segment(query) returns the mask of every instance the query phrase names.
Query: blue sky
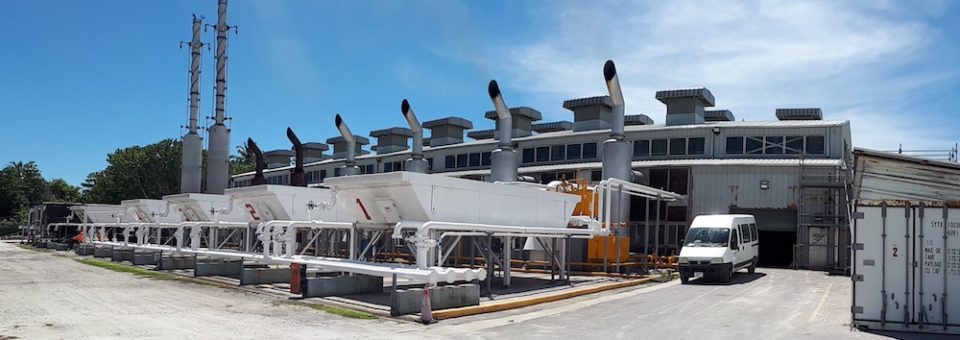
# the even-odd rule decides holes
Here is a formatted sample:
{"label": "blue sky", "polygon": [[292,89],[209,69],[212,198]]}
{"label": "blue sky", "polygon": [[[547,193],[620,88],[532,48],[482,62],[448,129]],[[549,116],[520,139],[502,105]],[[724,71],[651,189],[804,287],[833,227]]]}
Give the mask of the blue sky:
{"label": "blue sky", "polygon": [[[334,114],[340,111],[356,134],[404,124],[398,104],[407,97],[422,120],[457,115],[473,120],[478,129],[493,125],[480,116],[492,107],[485,93],[488,80],[497,78],[509,106],[529,105],[543,112],[545,120],[573,119],[561,106],[562,100],[606,93],[601,73],[604,60],[616,60],[630,113],[643,113],[662,123],[665,108],[653,98],[655,90],[705,85],[716,95],[718,108],[727,108],[746,120],[771,120],[776,107],[822,106],[826,119],[851,119],[855,146],[895,150],[900,142],[908,149],[946,149],[958,142],[956,105],[960,99],[960,24],[956,19],[960,10],[952,1],[869,2],[729,1],[632,2],[544,1],[264,1],[232,0],[229,23],[239,26],[239,35],[231,35],[227,114],[233,118],[233,146],[252,136],[263,149],[289,148],[283,130],[291,125],[303,141],[323,141],[337,134],[333,126]],[[88,173],[104,168],[106,155],[118,148],[179,137],[187,118],[187,51],[177,45],[190,37],[191,14],[205,15],[211,25],[216,19],[216,1],[55,1],[0,1],[0,162],[37,160],[45,176],[80,184]],[[212,115],[214,64],[212,50],[204,54],[202,116]],[[203,40],[213,42],[213,31],[206,32]]]}

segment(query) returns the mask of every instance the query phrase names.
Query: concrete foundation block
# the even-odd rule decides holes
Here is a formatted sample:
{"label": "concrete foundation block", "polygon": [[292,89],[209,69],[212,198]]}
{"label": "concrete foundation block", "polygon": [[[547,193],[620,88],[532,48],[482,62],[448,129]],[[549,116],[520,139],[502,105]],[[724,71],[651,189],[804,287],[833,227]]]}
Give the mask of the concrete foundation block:
{"label": "concrete foundation block", "polygon": [[94,255],[94,252],[95,246],[87,244],[80,244],[82,245],[78,245],[75,249],[77,255],[84,256]]}
{"label": "concrete foundation block", "polygon": [[133,262],[134,258],[135,250],[134,248],[130,248],[114,247],[110,257],[113,262],[119,262],[126,261]]}
{"label": "concrete foundation block", "polygon": [[209,276],[223,276],[237,278],[241,278],[243,267],[243,260],[232,260],[206,259],[200,260],[198,259],[195,266],[194,275],[196,277]]}
{"label": "concrete foundation block", "polygon": [[302,293],[302,297],[320,297],[368,293],[378,293],[383,291],[383,278],[363,275],[356,275],[352,276],[326,277],[308,278],[306,288]]}
{"label": "concrete foundation block", "polygon": [[157,269],[164,270],[190,269],[194,269],[196,265],[195,257],[191,255],[163,255],[160,259],[160,267]]}
{"label": "concrete foundation block", "polygon": [[134,265],[158,265],[160,261],[161,252],[156,250],[138,249],[134,252],[133,262]]}
{"label": "concrete foundation block", "polygon": [[113,250],[112,246],[95,246],[93,256],[96,258],[108,258],[112,257]]}
{"label": "concrete foundation block", "polygon": [[[440,286],[430,289],[430,298],[432,310],[439,310],[444,309],[479,305],[480,299],[480,289],[478,284],[462,284],[460,285],[454,285]],[[397,290],[396,296],[391,309],[391,313],[395,315],[400,315],[420,312],[423,299],[423,288],[409,289]]]}
{"label": "concrete foundation block", "polygon": [[52,250],[57,248],[58,243],[52,242],[47,242],[44,248],[46,249],[50,249]]}
{"label": "concrete foundation block", "polygon": [[275,283],[286,283],[290,282],[291,273],[289,268],[244,268],[240,280],[240,285],[264,284]]}
{"label": "concrete foundation block", "polygon": [[64,243],[58,243],[57,245],[56,243],[55,249],[59,251],[65,251],[69,250],[69,245]]}

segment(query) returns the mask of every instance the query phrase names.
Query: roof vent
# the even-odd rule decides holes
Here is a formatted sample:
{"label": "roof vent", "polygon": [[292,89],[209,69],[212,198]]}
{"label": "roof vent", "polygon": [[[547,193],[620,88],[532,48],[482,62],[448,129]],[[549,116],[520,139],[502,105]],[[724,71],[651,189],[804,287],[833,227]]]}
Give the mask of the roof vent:
{"label": "roof vent", "polygon": [[[520,107],[509,108],[512,120],[511,137],[522,137],[531,136],[533,133],[532,122],[542,120],[542,115],[538,110],[528,107]],[[488,119],[494,120],[498,127],[499,121],[496,111],[487,111],[484,116]],[[494,137],[497,137],[496,131]]]}
{"label": "roof vent", "polygon": [[776,117],[781,121],[796,120],[822,120],[822,112],[820,108],[778,108],[775,112]]}
{"label": "roof vent", "polygon": [[409,148],[408,140],[413,136],[413,132],[411,129],[399,127],[395,127],[391,128],[369,132],[371,137],[377,138],[377,145],[373,147],[377,154],[384,154],[408,150]]}
{"label": "roof vent", "polygon": [[303,143],[304,155],[304,162],[309,163],[323,161],[321,160],[325,159],[329,157],[323,153],[329,149],[328,144],[316,142]]}
{"label": "roof vent", "polygon": [[646,115],[642,114],[637,114],[633,115],[625,115],[625,125],[651,125],[654,123],[653,120]]}
{"label": "roof vent", "polygon": [[585,131],[610,129],[612,125],[612,110],[613,102],[607,94],[603,96],[599,96],[567,100],[563,102],[563,108],[573,111],[574,114],[573,131]]}
{"label": "roof vent", "polygon": [[467,137],[469,137],[475,140],[484,140],[493,139],[495,136],[495,129],[489,129],[485,130],[474,130],[467,133]]}
{"label": "roof vent", "polygon": [[704,117],[705,121],[717,122],[724,121],[735,121],[735,116],[730,110],[722,109],[720,110],[704,110]]}
{"label": "roof vent", "polygon": [[[333,145],[333,151],[332,158],[337,159],[346,158],[347,143],[343,137],[344,136],[336,136],[338,137],[333,137],[326,140],[326,143]],[[369,139],[365,137],[354,135],[355,140],[357,145],[355,155],[361,155],[368,154],[368,151],[362,150],[363,145],[369,144]]]}
{"label": "roof vent", "polygon": [[551,132],[568,131],[573,129],[573,123],[566,121],[558,121],[556,122],[551,122],[532,124],[532,128],[534,132],[541,133],[547,133]]}
{"label": "roof vent", "polygon": [[655,98],[665,104],[667,110],[665,123],[667,126],[700,124],[704,122],[704,107],[713,107],[715,104],[715,98],[708,89],[702,87],[700,88],[694,88],[666,90],[656,92]]}
{"label": "roof vent", "polygon": [[423,122],[421,127],[431,129],[431,135],[429,139],[425,139],[425,145],[429,145],[434,147],[438,146],[462,143],[464,139],[464,131],[474,128],[472,122],[463,118],[457,117],[449,117]]}
{"label": "roof vent", "polygon": [[271,169],[288,166],[291,164],[291,158],[294,157],[294,152],[290,150],[284,149],[277,149],[279,150],[274,150],[263,153],[268,169]]}

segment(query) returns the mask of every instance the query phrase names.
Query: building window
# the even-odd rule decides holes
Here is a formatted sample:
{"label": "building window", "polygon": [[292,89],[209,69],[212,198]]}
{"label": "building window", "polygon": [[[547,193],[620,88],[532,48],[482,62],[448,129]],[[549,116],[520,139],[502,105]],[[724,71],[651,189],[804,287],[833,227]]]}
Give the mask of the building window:
{"label": "building window", "polygon": [[453,155],[448,155],[446,156],[445,157],[445,169],[452,169],[456,167],[456,157]]}
{"label": "building window", "polygon": [[727,137],[726,142],[725,153],[729,155],[739,154],[743,154],[744,141],[744,137]]}
{"label": "building window", "polygon": [[318,180],[322,182],[327,176],[327,171],[325,170],[320,170],[319,178],[320,179]]}
{"label": "building window", "polygon": [[764,139],[761,135],[761,137],[746,137],[745,146],[746,154],[763,154],[764,144]]}
{"label": "building window", "polygon": [[645,157],[650,155],[650,140],[638,140],[634,142],[634,149],[633,153],[634,157]]}
{"label": "building window", "polygon": [[433,160],[435,160],[431,157],[432,158],[427,158],[428,166],[428,170],[431,171],[433,170]]}
{"label": "building window", "polygon": [[338,167],[334,169],[334,177],[340,177],[341,175],[341,168]]}
{"label": "building window", "polygon": [[551,147],[551,160],[554,161],[561,161],[565,159],[565,146],[563,145],[555,145]]}
{"label": "building window", "polygon": [[597,157],[597,143],[593,142],[595,143],[584,143],[583,146],[583,150],[582,155],[584,159],[593,159]]}
{"label": "building window", "polygon": [[705,137],[696,137],[688,139],[687,150],[687,154],[694,155],[703,155],[705,152]]}
{"label": "building window", "polygon": [[531,148],[524,148],[522,152],[522,162],[525,163],[530,163],[534,162],[535,157],[535,149]]}
{"label": "building window", "polygon": [[778,155],[783,154],[783,136],[766,136],[765,139],[765,149],[764,153],[767,154]]}
{"label": "building window", "polygon": [[597,182],[602,180],[602,171],[600,170],[595,170],[591,172],[591,181]]}
{"label": "building window", "polygon": [[393,164],[390,162],[386,162],[388,163],[384,163],[384,173],[394,172],[393,171]]}
{"label": "building window", "polygon": [[663,156],[667,155],[667,139],[655,139],[651,141],[651,147],[650,156]]}
{"label": "building window", "polygon": [[484,152],[482,153],[481,154],[481,165],[483,166],[487,166],[491,165],[491,152]]}
{"label": "building window", "polygon": [[544,162],[549,161],[550,157],[550,147],[537,147],[536,150],[536,161],[539,162]]}
{"label": "building window", "polygon": [[684,155],[686,151],[686,138],[672,138],[669,142],[669,151],[670,155]]}
{"label": "building window", "polygon": [[804,138],[801,136],[787,136],[785,144],[785,154],[802,154],[804,151]]}
{"label": "building window", "polygon": [[806,136],[806,150],[807,154],[817,155],[821,155],[825,154],[825,147],[824,136]]}
{"label": "building window", "polygon": [[473,153],[469,154],[469,166],[472,167],[479,167],[481,162],[481,160],[480,162],[481,157],[480,153]]}
{"label": "building window", "polygon": [[456,167],[459,168],[464,168],[468,166],[468,155],[466,154],[460,154],[456,156]]}
{"label": "building window", "polygon": [[573,160],[582,158],[581,157],[581,145],[579,144],[571,144],[566,146],[566,154],[568,160]]}

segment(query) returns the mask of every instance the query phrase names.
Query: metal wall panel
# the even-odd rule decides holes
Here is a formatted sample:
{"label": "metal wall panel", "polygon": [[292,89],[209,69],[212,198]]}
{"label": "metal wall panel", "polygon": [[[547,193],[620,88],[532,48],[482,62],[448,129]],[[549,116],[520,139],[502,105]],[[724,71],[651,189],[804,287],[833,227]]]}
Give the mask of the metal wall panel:
{"label": "metal wall panel", "polygon": [[[729,212],[731,208],[776,209],[795,209],[796,205],[799,170],[794,171],[788,168],[780,167],[746,166],[706,166],[691,168],[691,216],[703,214],[724,214]],[[761,189],[761,181],[766,181],[767,189]],[[795,226],[788,231],[795,231]]]}
{"label": "metal wall panel", "polygon": [[857,211],[863,213],[863,218],[855,221],[853,286],[854,304],[852,309],[854,322],[859,326],[877,329],[960,334],[960,209],[954,209],[913,206],[892,206],[857,206]]}

